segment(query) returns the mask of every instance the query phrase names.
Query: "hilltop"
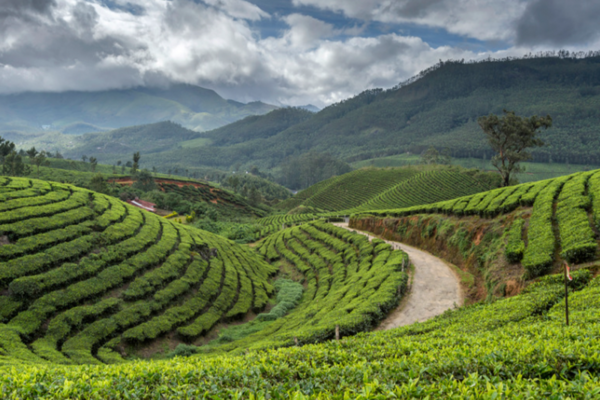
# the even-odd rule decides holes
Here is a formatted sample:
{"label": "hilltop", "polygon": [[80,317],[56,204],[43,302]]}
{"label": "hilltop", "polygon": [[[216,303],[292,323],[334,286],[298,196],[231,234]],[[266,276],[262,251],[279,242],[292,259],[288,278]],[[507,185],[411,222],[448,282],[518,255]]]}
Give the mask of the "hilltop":
{"label": "hilltop", "polygon": [[41,131],[45,130],[60,131],[67,134],[77,134],[170,120],[196,131],[208,130],[225,125],[250,115],[266,113],[278,107],[259,102],[254,102],[246,104],[224,99],[212,90],[192,85],[174,84],[166,88],[157,88],[137,87],[129,89],[88,92],[29,92],[6,95],[0,95],[0,131]]}

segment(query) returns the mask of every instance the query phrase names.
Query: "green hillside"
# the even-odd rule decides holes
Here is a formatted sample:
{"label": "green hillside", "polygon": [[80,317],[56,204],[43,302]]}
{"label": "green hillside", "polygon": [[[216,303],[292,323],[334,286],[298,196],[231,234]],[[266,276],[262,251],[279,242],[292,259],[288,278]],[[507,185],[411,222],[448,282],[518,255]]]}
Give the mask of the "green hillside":
{"label": "green hillside", "polygon": [[339,399],[428,398],[475,399],[518,398],[527,399],[550,398],[595,398],[600,390],[597,367],[600,350],[600,278],[590,279],[592,274],[584,270],[574,273],[569,302],[572,325],[564,326],[564,288],[561,276],[544,278],[521,295],[489,304],[482,304],[452,311],[426,322],[387,331],[359,335],[321,344],[249,353],[236,356],[205,357],[154,362],[141,362],[90,368],[85,366],[26,365],[0,367],[0,387],[14,398],[30,397],[32,393],[41,398],[160,398],[169,399],[192,398],[249,398],[258,397],[309,399],[326,398]]}
{"label": "green hillside", "polygon": [[[441,214],[459,216],[470,216],[475,215],[481,218],[492,218],[512,212],[520,207],[532,209],[519,217],[508,235],[508,242],[506,252],[507,258],[515,262],[520,261],[531,277],[547,273],[561,259],[576,264],[598,259],[598,227],[600,227],[600,171],[594,170],[543,181],[502,188],[461,197],[448,201],[393,210],[369,211],[371,215],[385,217],[401,217],[418,214]],[[525,219],[525,224],[520,222],[519,218]]]}
{"label": "green hillside", "polygon": [[0,284],[3,288],[1,299],[2,340],[7,340],[6,331],[18,336],[29,346],[28,355],[60,363],[98,363],[113,358],[110,348],[117,346],[120,340],[138,344],[168,333],[178,334],[181,340],[195,337],[209,330],[220,318],[237,318],[265,306],[272,289],[268,277],[276,271],[250,251],[214,235],[173,223],[110,197],[67,185],[27,179],[2,178],[0,189],[0,235],[4,243],[0,250]]}
{"label": "green hillside", "polygon": [[[243,318],[266,307],[273,289],[269,277],[283,268],[307,285],[302,301],[295,312],[264,316],[264,328],[241,344],[234,342],[227,349],[254,347],[259,348],[316,342],[331,338],[337,324],[344,335],[370,329],[398,303],[407,276],[400,267],[407,264],[406,254],[382,243],[370,243],[364,236],[321,223],[286,230],[264,241],[257,252],[210,233],[174,223],[105,195],[63,184],[22,178],[0,177],[0,363],[18,360],[37,363],[88,364],[123,362],[122,356],[130,353],[151,355],[161,348],[183,342],[196,343],[217,324]],[[336,307],[323,307],[323,302]]]}
{"label": "green hillside", "polygon": [[289,210],[297,206],[311,207],[318,211],[369,210],[396,208],[430,203],[445,199],[450,199],[491,189],[498,185],[498,180],[492,175],[479,172],[475,170],[467,170],[456,167],[432,166],[422,166],[418,167],[388,168],[386,169],[364,168],[323,181],[300,192],[292,198],[281,203],[277,207],[283,210]]}
{"label": "green hillside", "polygon": [[250,115],[265,114],[277,107],[259,102],[246,104],[225,100],[212,90],[191,85],[177,84],[164,89],[139,87],[130,89],[101,91],[97,92],[62,92],[56,93],[38,92],[29,92],[0,96],[0,130],[35,131],[42,131],[42,127],[55,131],[62,131],[68,134],[77,134],[134,125],[146,124],[167,120],[171,120],[197,131],[213,129],[230,123]]}
{"label": "green hillside", "polygon": [[80,159],[82,155],[93,156],[103,163],[115,163],[119,160],[130,159],[132,154],[138,151],[149,158],[154,153],[175,147],[180,142],[190,140],[196,137],[197,133],[172,122],[168,121],[152,124],[128,127],[100,133],[90,133],[74,138],[70,136],[65,139],[75,143],[74,148],[63,150],[63,156]]}
{"label": "green hillside", "polygon": [[[581,59],[561,58],[534,58],[505,61],[492,61],[477,63],[446,62],[432,68],[419,79],[409,84],[388,90],[371,90],[325,108],[308,119],[267,137],[260,128],[259,118],[235,126],[245,141],[234,144],[227,142],[165,154],[162,163],[173,162],[178,159],[224,169],[236,164],[255,165],[264,170],[276,168],[289,156],[313,151],[331,154],[348,162],[353,162],[409,152],[419,154],[429,146],[449,149],[453,157],[473,157],[489,159],[492,155],[485,138],[476,122],[478,117],[492,113],[501,114],[503,109],[513,110],[519,115],[552,115],[554,127],[543,134],[547,146],[533,151],[533,161],[590,164],[600,164],[600,157],[596,150],[600,145],[596,127],[600,125],[600,56]],[[269,121],[269,127],[277,124]]]}

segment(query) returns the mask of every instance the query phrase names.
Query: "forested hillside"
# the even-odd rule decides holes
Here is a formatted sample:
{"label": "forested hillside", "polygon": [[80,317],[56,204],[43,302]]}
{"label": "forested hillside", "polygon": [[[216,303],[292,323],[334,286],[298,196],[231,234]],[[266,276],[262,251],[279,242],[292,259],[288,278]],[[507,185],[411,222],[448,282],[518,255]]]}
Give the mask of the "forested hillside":
{"label": "forested hillside", "polygon": [[[263,169],[275,168],[288,157],[310,151],[326,152],[348,162],[409,152],[418,153],[432,145],[439,149],[448,148],[454,157],[490,157],[492,153],[476,122],[478,117],[492,113],[501,114],[503,109],[513,110],[520,115],[552,115],[554,127],[542,135],[548,146],[533,151],[534,161],[545,162],[599,163],[600,157],[596,150],[600,145],[600,137],[596,134],[600,121],[600,56],[581,59],[547,57],[506,61],[492,61],[477,63],[447,62],[437,65],[421,78],[407,85],[387,90],[370,90],[326,108],[307,119],[275,134],[271,130],[265,135],[260,117],[223,130],[234,139],[212,144],[186,148],[160,156],[162,163],[181,161],[192,164],[226,168],[237,163],[244,165],[256,165]],[[269,126],[277,126],[270,118],[265,124]],[[217,133],[205,133],[207,138]]]}

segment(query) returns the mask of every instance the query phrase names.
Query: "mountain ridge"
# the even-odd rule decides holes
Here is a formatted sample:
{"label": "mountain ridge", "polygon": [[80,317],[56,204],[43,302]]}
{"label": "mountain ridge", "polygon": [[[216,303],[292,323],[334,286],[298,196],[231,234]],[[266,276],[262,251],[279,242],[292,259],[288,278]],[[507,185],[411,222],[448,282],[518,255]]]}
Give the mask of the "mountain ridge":
{"label": "mountain ridge", "polygon": [[77,131],[83,133],[100,129],[105,130],[171,120],[193,130],[199,131],[217,128],[250,115],[263,114],[278,107],[260,102],[243,103],[226,100],[213,90],[186,84],[174,84],[166,88],[138,87],[91,92],[77,91],[55,92],[28,92],[0,95],[0,130],[18,130],[29,131],[52,130],[63,131],[74,124],[85,124],[92,125],[94,129]]}

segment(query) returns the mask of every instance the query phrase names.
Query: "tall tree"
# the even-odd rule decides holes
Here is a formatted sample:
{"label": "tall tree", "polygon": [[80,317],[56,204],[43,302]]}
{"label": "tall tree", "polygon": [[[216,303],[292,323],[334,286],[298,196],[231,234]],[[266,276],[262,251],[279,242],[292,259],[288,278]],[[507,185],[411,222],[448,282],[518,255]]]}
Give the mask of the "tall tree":
{"label": "tall tree", "polygon": [[12,152],[13,152],[15,148],[15,144],[13,142],[3,139],[5,138],[0,137],[0,162],[3,163],[6,156],[7,156]]}
{"label": "tall tree", "polygon": [[540,129],[549,129],[552,125],[552,118],[548,115],[545,117],[532,116],[528,118],[518,116],[512,111],[504,110],[504,116],[500,117],[492,114],[479,118],[478,122],[483,131],[486,135],[491,146],[497,154],[491,160],[493,165],[499,172],[502,178],[502,185],[506,186],[510,185],[511,177],[515,174],[524,170],[519,163],[531,158],[531,153],[526,150],[530,148],[542,146],[545,144],[537,135]]}
{"label": "tall tree", "polygon": [[34,148],[36,147],[33,147],[26,151],[27,156],[29,157],[30,161],[31,162],[33,163],[35,158],[38,154],[38,151]]}
{"label": "tall tree", "polygon": [[139,169],[139,162],[141,157],[139,152],[137,152],[133,154],[133,163],[131,169],[131,175],[135,175],[136,174],[138,169]]}
{"label": "tall tree", "polygon": [[39,178],[39,170],[41,165],[45,165],[49,164],[48,159],[47,161],[46,153],[45,151],[41,151],[34,156],[32,162],[36,165],[37,169],[37,175]]}
{"label": "tall tree", "polygon": [[439,160],[439,152],[432,146],[430,146],[427,150],[422,152],[421,157],[421,159],[422,163],[427,164],[438,164]]}
{"label": "tall tree", "polygon": [[151,174],[148,170],[144,169],[144,170],[140,171],[131,178],[135,181],[132,186],[133,188],[141,190],[145,192],[151,191],[157,189],[157,186]]}
{"label": "tall tree", "polygon": [[84,163],[85,163],[88,158],[87,155],[82,155],[81,158]]}
{"label": "tall tree", "polygon": [[24,164],[22,160],[21,156],[14,151],[12,151],[5,157],[3,165],[2,172],[4,175],[17,176],[21,176],[26,175],[30,173],[30,167]]}
{"label": "tall tree", "polygon": [[97,158],[96,158],[92,156],[89,159],[89,160],[91,167],[91,171],[94,172],[95,172],[97,165]]}

